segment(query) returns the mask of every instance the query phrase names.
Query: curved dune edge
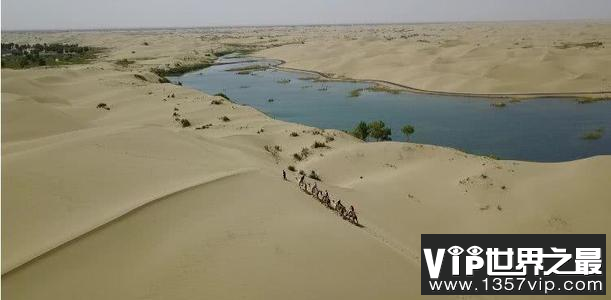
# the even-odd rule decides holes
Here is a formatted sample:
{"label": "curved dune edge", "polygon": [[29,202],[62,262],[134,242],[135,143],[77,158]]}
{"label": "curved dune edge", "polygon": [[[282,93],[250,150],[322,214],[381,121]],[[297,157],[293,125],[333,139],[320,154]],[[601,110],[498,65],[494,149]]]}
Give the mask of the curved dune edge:
{"label": "curved dune edge", "polygon": [[157,201],[162,201],[173,196],[204,185],[213,183],[217,181],[255,171],[253,169],[247,169],[243,170],[238,170],[227,172],[221,172],[221,174],[216,174],[208,175],[205,180],[192,184],[186,186],[177,190],[158,195],[148,200],[138,202],[137,206],[126,208],[118,214],[93,227],[85,229],[85,231],[79,233],[57,244],[23,259],[22,261],[12,262],[7,265],[5,264],[2,265],[2,276],[7,275],[31,263],[33,263],[47,255],[59,250],[64,247],[68,247],[72,243],[89,235],[100,229],[128,216],[129,215]]}

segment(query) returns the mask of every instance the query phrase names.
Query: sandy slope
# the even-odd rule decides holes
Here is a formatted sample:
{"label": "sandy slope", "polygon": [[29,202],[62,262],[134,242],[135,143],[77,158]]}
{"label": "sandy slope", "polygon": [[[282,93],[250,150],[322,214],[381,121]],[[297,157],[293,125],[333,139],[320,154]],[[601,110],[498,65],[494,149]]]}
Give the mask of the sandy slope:
{"label": "sandy slope", "polygon": [[[211,106],[212,97],[187,88],[136,79],[135,72],[156,78],[145,70],[156,61],[183,61],[193,47],[218,47],[214,39],[199,39],[200,33],[185,33],[181,36],[145,32],[140,40],[129,38],[132,33],[94,33],[64,34],[63,39],[100,40],[113,47],[100,62],[89,65],[19,71],[2,69],[2,296],[8,299],[323,299],[342,298],[365,299],[403,299],[420,294],[420,233],[611,233],[609,186],[611,157],[603,156],[566,163],[545,164],[490,160],[445,148],[405,143],[362,143],[339,131],[317,129],[270,119],[253,109],[228,102]],[[294,174],[289,172],[290,182],[281,181],[280,172],[289,165],[318,172],[333,198],[355,205],[366,228],[358,228],[343,221],[295,187]],[[147,49],[149,57],[126,69],[111,64],[144,40],[169,41]],[[295,162],[291,155],[327,137],[334,137],[329,149],[314,149],[305,161]],[[172,117],[174,109],[194,126],[182,129]],[[265,145],[282,147],[276,157],[264,149]],[[263,33],[244,33],[255,43]],[[110,111],[95,108],[100,101],[109,104]],[[196,131],[193,127],[211,123],[211,128]],[[62,35],[56,33],[44,38],[59,39]],[[227,115],[231,122],[218,120]]]}
{"label": "sandy slope", "polygon": [[[359,79],[372,79],[389,81],[420,89],[449,92],[480,93],[535,93],[592,92],[611,91],[611,23],[508,23],[391,25],[383,27],[366,27],[358,26],[338,28],[318,28],[315,37],[305,39],[305,44],[294,44],[262,51],[260,55],[287,61],[286,67],[320,71],[338,76]],[[603,46],[586,49],[572,44],[585,43],[594,41],[602,42]]]}

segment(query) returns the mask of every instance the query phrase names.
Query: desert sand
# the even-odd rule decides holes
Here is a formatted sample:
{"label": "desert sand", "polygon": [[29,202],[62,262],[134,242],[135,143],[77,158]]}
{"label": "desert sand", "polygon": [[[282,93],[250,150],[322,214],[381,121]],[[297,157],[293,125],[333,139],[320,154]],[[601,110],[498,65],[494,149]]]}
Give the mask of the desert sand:
{"label": "desert sand", "polygon": [[[482,94],[495,93],[518,94],[541,93],[601,93],[607,96],[611,93],[611,22],[560,22],[554,23],[516,22],[512,23],[489,23],[392,25],[377,27],[353,26],[349,27],[317,28],[312,36],[305,36],[303,44],[293,44],[264,50],[261,55],[286,61],[285,67],[319,71],[341,78],[384,80],[421,90]],[[601,42],[601,46],[586,45],[594,42]]]}
{"label": "desert sand", "polygon": [[[387,26],[206,29],[147,31],[4,33],[2,41],[35,42],[75,42],[109,49],[91,64],[21,70],[2,69],[2,298],[11,299],[403,299],[420,296],[420,233],[610,233],[611,155],[560,163],[541,163],[495,160],[441,147],[400,142],[364,143],[338,130],[320,129],[274,120],[251,108],[226,101],[214,106],[210,101],[223,99],[180,86],[159,82],[149,68],[209,59],[210,53],[241,43],[269,49],[255,54],[287,60],[289,66],[332,73],[353,78],[376,78],[434,90],[479,92],[586,91],[599,89],[599,79],[609,75],[611,54],[605,39],[605,48],[556,50],[540,43],[610,38],[608,25],[590,24],[544,25],[545,41],[530,37],[533,48],[512,50],[486,47],[479,52],[463,44],[439,49],[438,62],[431,62],[424,46],[397,39],[387,41],[376,37],[398,34]],[[281,179],[281,171],[291,165],[308,173],[313,169],[323,178],[319,186],[344,203],[356,205],[362,229],[339,218],[296,187],[296,173],[288,172],[289,182]],[[493,39],[503,46],[519,42],[514,25],[497,25]],[[489,24],[474,24],[460,32],[474,40],[490,31]],[[552,76],[553,80],[527,83],[524,77],[515,75],[526,68],[528,78]],[[313,153],[299,163],[291,155],[306,147]],[[183,129],[172,117],[174,110],[193,124]],[[457,31],[456,26],[421,25],[443,33]],[[311,149],[313,143],[333,136],[328,148]],[[124,58],[137,61],[125,68],[113,62]],[[363,39],[342,38],[356,30]],[[583,80],[570,80],[570,73],[585,75]],[[513,70],[506,61],[524,62]],[[208,129],[194,130],[204,124],[213,124]],[[105,102],[111,110],[95,108]],[[377,55],[363,60],[373,49]],[[557,25],[572,31],[556,31]],[[480,37],[485,46],[494,43]],[[277,145],[282,151],[266,151]],[[550,62],[533,64],[539,58]],[[579,30],[593,34],[586,38]]]}

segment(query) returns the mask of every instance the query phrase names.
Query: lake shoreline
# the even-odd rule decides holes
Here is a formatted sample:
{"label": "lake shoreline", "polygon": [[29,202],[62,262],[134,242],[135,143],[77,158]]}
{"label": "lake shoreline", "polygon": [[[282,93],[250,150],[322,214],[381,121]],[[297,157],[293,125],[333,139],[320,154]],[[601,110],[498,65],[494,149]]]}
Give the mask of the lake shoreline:
{"label": "lake shoreline", "polygon": [[603,101],[607,101],[611,100],[611,96],[599,97],[588,97],[588,96],[604,94],[611,94],[611,91],[597,92],[574,92],[552,93],[473,93],[453,92],[429,90],[416,88],[410,86],[397,83],[391,81],[375,79],[361,79],[347,78],[343,77],[339,78],[332,77],[323,72],[318,71],[282,66],[289,63],[283,59],[259,57],[279,61],[280,63],[273,67],[281,70],[298,72],[320,76],[324,81],[339,81],[348,82],[367,83],[381,85],[386,87],[398,89],[409,92],[424,94],[447,96],[475,97],[480,98],[494,98],[490,100],[504,99],[505,100],[527,100],[543,98],[564,98],[575,99],[576,101],[585,100],[590,100],[587,102]]}

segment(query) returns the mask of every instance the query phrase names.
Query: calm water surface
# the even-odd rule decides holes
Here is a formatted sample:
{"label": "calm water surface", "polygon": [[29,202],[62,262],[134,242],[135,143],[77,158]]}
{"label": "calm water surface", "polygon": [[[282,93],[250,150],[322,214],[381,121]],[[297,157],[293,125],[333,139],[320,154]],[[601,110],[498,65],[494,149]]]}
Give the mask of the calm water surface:
{"label": "calm water surface", "polygon": [[[406,92],[398,94],[365,91],[358,97],[349,97],[352,90],[370,87],[369,83],[339,82],[319,82],[304,77],[313,77],[304,73],[283,71],[271,69],[255,71],[248,74],[241,75],[231,69],[254,65],[273,65],[275,61],[239,62],[249,58],[229,58],[221,61],[233,64],[218,65],[170,79],[181,81],[184,85],[212,94],[222,92],[238,103],[252,106],[274,118],[324,128],[350,130],[360,121],[383,120],[392,130],[392,140],[406,140],[399,129],[406,124],[414,125],[416,132],[409,139],[414,142],[452,147],[474,154],[494,155],[504,159],[550,162],[571,160],[603,154],[611,154],[611,101],[582,104],[566,99],[538,99],[507,104],[504,108],[492,107],[493,99],[431,95]],[[600,128],[604,129],[602,138],[595,140],[585,140],[580,138],[586,133]]]}

